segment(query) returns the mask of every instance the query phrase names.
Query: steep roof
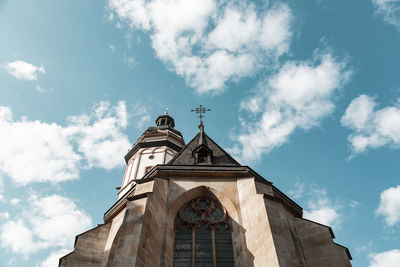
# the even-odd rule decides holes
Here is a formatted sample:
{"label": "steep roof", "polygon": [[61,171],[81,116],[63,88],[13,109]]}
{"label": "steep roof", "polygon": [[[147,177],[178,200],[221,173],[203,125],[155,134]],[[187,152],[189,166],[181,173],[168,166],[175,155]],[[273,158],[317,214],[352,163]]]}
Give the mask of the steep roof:
{"label": "steep roof", "polygon": [[240,164],[234,159],[225,151],[209,137],[205,133],[202,128],[199,133],[166,165],[197,165],[195,160],[194,151],[201,147],[207,147],[211,152],[211,161],[208,165],[231,166],[240,166]]}

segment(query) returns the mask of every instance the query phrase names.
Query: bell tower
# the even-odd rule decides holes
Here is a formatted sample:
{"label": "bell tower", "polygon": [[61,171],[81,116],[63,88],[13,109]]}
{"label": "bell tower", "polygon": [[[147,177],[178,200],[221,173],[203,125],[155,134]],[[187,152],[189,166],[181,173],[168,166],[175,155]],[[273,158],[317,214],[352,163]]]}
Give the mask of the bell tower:
{"label": "bell tower", "polygon": [[125,157],[126,164],[126,168],[123,180],[118,195],[118,199],[127,193],[135,184],[137,180],[139,180],[157,164],[167,164],[185,145],[182,134],[174,128],[175,126],[174,119],[168,115],[168,111],[163,115],[159,116],[156,120],[156,126],[149,127],[140,137]]}

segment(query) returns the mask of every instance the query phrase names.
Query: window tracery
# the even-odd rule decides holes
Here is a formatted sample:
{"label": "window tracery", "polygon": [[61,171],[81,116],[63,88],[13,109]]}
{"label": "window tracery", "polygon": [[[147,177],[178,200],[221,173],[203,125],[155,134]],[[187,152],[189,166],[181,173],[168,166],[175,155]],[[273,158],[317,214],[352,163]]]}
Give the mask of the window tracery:
{"label": "window tracery", "polygon": [[178,213],[175,220],[175,236],[174,259],[174,267],[229,267],[234,266],[234,260],[230,219],[225,209],[220,204],[209,198],[205,197],[199,197],[190,201],[183,206]]}

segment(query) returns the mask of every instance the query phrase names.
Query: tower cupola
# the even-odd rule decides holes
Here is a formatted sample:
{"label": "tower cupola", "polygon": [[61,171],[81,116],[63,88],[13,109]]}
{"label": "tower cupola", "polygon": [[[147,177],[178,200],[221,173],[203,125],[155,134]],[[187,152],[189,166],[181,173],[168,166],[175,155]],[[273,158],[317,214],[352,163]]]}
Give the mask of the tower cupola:
{"label": "tower cupola", "polygon": [[161,129],[164,128],[169,128],[167,127],[174,128],[175,126],[174,119],[168,115],[168,111],[164,114],[166,115],[162,115],[157,118],[156,121],[157,128]]}
{"label": "tower cupola", "polygon": [[185,145],[182,135],[179,131],[175,129],[175,123],[173,118],[166,113],[160,116],[156,120],[156,125],[148,128],[140,137],[129,151],[125,157],[126,164],[127,164],[125,173],[120,190],[118,194],[119,198],[128,192],[135,184],[137,180],[139,180],[156,165],[168,163]]}

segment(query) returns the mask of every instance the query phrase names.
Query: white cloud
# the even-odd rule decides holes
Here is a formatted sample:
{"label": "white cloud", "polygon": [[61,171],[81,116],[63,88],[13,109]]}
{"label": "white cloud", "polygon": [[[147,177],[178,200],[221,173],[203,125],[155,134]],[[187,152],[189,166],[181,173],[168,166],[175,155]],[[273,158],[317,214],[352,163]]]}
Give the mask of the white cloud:
{"label": "white cloud", "polygon": [[314,188],[310,191],[309,198],[307,205],[307,209],[304,210],[304,218],[315,221],[322,224],[334,227],[339,227],[341,222],[342,215],[337,212],[341,209],[341,206],[332,202],[328,197],[325,189]]}
{"label": "white cloud", "polygon": [[42,86],[37,85],[36,87],[36,91],[41,94],[47,93],[53,91],[53,89],[51,88],[47,89],[40,87]]}
{"label": "white cloud", "polygon": [[29,80],[29,81],[38,79],[37,78],[37,74],[40,73],[45,73],[45,70],[43,66],[36,66],[24,61],[20,60],[16,61],[14,61],[9,63],[4,66],[5,70],[10,74],[19,79],[25,80]]}
{"label": "white cloud", "polygon": [[63,127],[54,123],[50,124],[38,121],[28,121],[24,119],[17,121],[12,119],[12,111],[7,107],[0,107],[0,138],[0,169],[4,173],[11,177],[17,184],[25,184],[35,181],[47,181],[58,182],[77,178],[79,174],[78,166],[81,156],[74,152],[73,148]]}
{"label": "white cloud", "polygon": [[385,190],[381,193],[380,198],[380,203],[376,213],[385,217],[385,222],[386,222],[388,226],[393,226],[398,223],[400,222],[400,185],[396,186],[398,187],[392,187]]}
{"label": "white cloud", "polygon": [[400,266],[400,250],[398,249],[394,249],[385,252],[369,254],[370,262],[368,266],[369,267],[396,267]]}
{"label": "white cloud", "polygon": [[361,204],[361,203],[355,200],[350,200],[349,203],[349,207],[352,208],[356,208],[360,206]]}
{"label": "white cloud", "polygon": [[352,100],[341,120],[342,125],[349,128],[353,131],[348,138],[352,151],[352,156],[364,152],[369,148],[377,148],[383,146],[390,145],[396,148],[400,145],[400,98],[394,106],[387,107],[380,109],[376,109],[376,102],[372,97],[365,95],[360,95],[360,96]]}
{"label": "white cloud", "polygon": [[0,215],[0,220],[7,219],[9,219],[10,216],[8,212],[1,212]]}
{"label": "white cloud", "polygon": [[369,242],[365,243],[362,245],[360,245],[356,247],[356,251],[359,253],[364,252],[368,250],[368,252],[371,248],[373,244],[370,240]]}
{"label": "white cloud", "polygon": [[400,0],[372,0],[372,2],[375,8],[376,13],[382,16],[384,20],[384,21],[397,27],[398,30],[400,30]]}
{"label": "white cloud", "polygon": [[31,204],[30,210],[26,211],[29,216],[29,221],[35,235],[40,240],[50,247],[69,247],[72,245],[76,235],[91,228],[92,222],[91,218],[83,211],[79,209],[71,199],[58,195],[52,195],[47,197],[34,197],[30,200]]}
{"label": "white cloud", "polygon": [[126,103],[120,102],[114,107],[110,107],[109,102],[101,102],[95,106],[92,114],[88,115],[72,116],[68,118],[69,124],[66,130],[74,142],[78,143],[78,151],[82,153],[87,161],[87,168],[98,167],[103,168],[108,170],[123,165],[123,158],[124,154],[131,145],[127,137],[122,131],[128,124],[128,115],[126,109]]}
{"label": "white cloud", "polygon": [[109,0],[109,7],[117,14],[120,19],[129,23],[132,28],[142,30],[149,33],[156,55],[174,71],[179,75],[185,78],[186,82],[200,93],[222,91],[229,80],[235,82],[245,77],[252,76],[260,69],[267,65],[273,65],[274,60],[288,51],[292,34],[290,29],[292,17],[291,12],[287,5],[283,4],[272,6],[258,10],[254,4],[245,2],[238,3],[232,2],[228,3],[211,0],[202,1],[192,0],[175,0],[171,1],[157,0],[148,1],[140,0]]}
{"label": "white cloud", "polygon": [[340,216],[334,208],[329,206],[323,206],[310,210],[311,211],[305,210],[304,213],[304,217],[310,220],[318,222],[322,224],[332,226],[337,223],[337,222],[340,217]]}
{"label": "white cloud", "polygon": [[18,205],[20,203],[21,199],[16,198],[12,198],[10,201],[11,204],[14,205]]}
{"label": "white cloud", "polygon": [[258,92],[249,99],[242,102],[241,109],[247,111],[253,116],[246,120],[243,119],[242,132],[239,136],[233,137],[240,143],[232,151],[245,162],[257,160],[261,157],[262,153],[267,153],[288,141],[290,135],[297,129],[307,130],[320,124],[323,119],[331,114],[335,107],[333,100],[335,94],[349,79],[351,72],[346,69],[346,62],[337,60],[330,53],[321,55],[315,55],[313,60],[300,62],[290,61],[283,65],[276,74],[258,85]]}
{"label": "white cloud", "polygon": [[322,224],[338,228],[341,224],[343,219],[343,207],[348,206],[352,208],[356,208],[360,203],[352,200],[346,201],[338,199],[334,200],[328,196],[326,188],[322,188],[315,184],[307,184],[302,181],[298,179],[293,186],[288,192],[288,196],[295,198],[298,202],[303,203],[303,217],[310,220],[315,221]]}
{"label": "white cloud", "polygon": [[14,182],[19,185],[25,185],[32,182],[45,182],[49,181],[54,183],[78,178],[80,166],[84,163],[87,168],[96,167],[110,169],[123,165],[123,155],[130,146],[129,140],[123,132],[127,125],[127,117],[126,106],[124,102],[119,102],[117,106],[113,107],[107,102],[100,102],[89,115],[72,116],[68,118],[68,126],[62,126],[55,123],[49,123],[38,121],[30,121],[25,118],[18,120],[14,120],[10,108],[6,107],[0,107],[0,145],[0,171],[11,177]]}
{"label": "white cloud", "polygon": [[[0,175],[0,202],[5,201],[4,194],[3,196],[4,191],[3,186],[4,188],[3,179]],[[1,107],[0,109],[0,118],[1,116]]]}
{"label": "white cloud", "polygon": [[35,243],[33,240],[34,237],[32,231],[27,227],[26,227],[22,221],[16,221],[10,220],[0,226],[1,246],[4,248],[9,248],[13,253],[17,253],[22,254],[26,257],[30,254],[37,251],[43,247],[43,244],[39,243]]}
{"label": "white cloud", "polygon": [[108,46],[112,52],[115,52],[116,50],[115,46],[111,44],[108,44]]}
{"label": "white cloud", "polygon": [[138,64],[133,56],[129,56],[126,54],[124,54],[123,57],[123,61],[126,65],[127,67],[132,68],[136,65]]}
{"label": "white cloud", "polygon": [[22,254],[27,258],[31,254],[47,248],[72,248],[75,236],[80,233],[88,229],[92,226],[92,221],[89,215],[79,209],[71,199],[58,195],[52,195],[44,197],[32,196],[22,208],[19,220],[16,221],[11,219],[6,221],[0,226],[1,246],[10,250],[14,253]]}
{"label": "white cloud", "polygon": [[345,114],[342,118],[341,121],[344,126],[350,127],[354,129],[359,131],[365,128],[370,121],[376,104],[375,104],[374,100],[366,95],[362,95],[355,99],[354,99],[348,107]]}
{"label": "white cloud", "polygon": [[42,262],[41,267],[54,267],[58,266],[59,263],[59,259],[69,253],[71,251],[68,249],[61,249],[53,252]]}
{"label": "white cloud", "polygon": [[143,128],[150,122],[151,118],[150,113],[149,115],[148,109],[147,107],[138,102],[134,105],[133,110],[134,110],[133,115],[132,115],[135,120],[135,126],[137,129],[141,129]]}
{"label": "white cloud", "polygon": [[295,199],[299,199],[304,196],[305,192],[305,184],[298,179],[297,180],[295,184],[293,189],[289,190],[288,191],[288,195],[291,197]]}

